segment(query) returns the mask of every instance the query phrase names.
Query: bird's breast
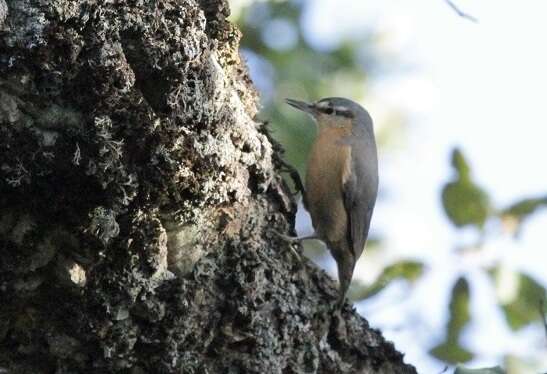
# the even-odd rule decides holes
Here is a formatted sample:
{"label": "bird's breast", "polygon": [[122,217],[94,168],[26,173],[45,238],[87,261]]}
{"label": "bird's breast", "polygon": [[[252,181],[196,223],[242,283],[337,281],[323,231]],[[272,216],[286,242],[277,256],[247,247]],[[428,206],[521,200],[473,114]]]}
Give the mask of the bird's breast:
{"label": "bird's breast", "polygon": [[328,242],[337,242],[347,237],[347,215],[344,204],[343,189],[344,184],[351,174],[351,147],[345,139],[350,135],[347,129],[341,128],[328,128],[320,131],[310,153],[306,178],[306,192],[307,206],[311,216],[313,225],[319,237]]}

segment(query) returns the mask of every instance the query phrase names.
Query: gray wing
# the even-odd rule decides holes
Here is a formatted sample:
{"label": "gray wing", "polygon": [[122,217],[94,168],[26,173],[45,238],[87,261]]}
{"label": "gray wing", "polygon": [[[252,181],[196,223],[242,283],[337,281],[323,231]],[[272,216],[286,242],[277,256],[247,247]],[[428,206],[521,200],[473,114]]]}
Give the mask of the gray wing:
{"label": "gray wing", "polygon": [[376,149],[374,141],[370,142],[359,141],[352,145],[352,161],[351,176],[346,182],[343,188],[345,209],[348,215],[348,235],[350,239],[351,247],[356,260],[359,258],[365,246],[369,231],[372,215],[376,200],[378,187],[378,167]]}

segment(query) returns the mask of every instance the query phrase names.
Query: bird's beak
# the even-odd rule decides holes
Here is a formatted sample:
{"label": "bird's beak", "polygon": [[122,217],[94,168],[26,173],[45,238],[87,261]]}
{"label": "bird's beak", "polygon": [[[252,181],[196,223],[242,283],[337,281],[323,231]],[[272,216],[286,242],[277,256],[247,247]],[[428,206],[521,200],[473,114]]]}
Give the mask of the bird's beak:
{"label": "bird's beak", "polygon": [[302,101],[286,98],[288,99],[285,99],[286,103],[293,107],[297,109],[305,112],[311,115],[313,115],[315,110],[315,105],[312,103],[307,103]]}

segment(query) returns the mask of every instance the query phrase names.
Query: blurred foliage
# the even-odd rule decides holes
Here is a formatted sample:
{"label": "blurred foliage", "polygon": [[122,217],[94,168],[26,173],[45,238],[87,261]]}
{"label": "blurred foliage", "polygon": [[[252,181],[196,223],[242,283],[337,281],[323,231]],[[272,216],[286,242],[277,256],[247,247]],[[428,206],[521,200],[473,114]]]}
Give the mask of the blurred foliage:
{"label": "blurred foliage", "polygon": [[510,297],[499,300],[506,320],[508,324],[513,330],[517,330],[541,319],[542,315],[542,303],[546,296],[546,290],[538,282],[528,275],[516,272],[509,272],[505,271],[505,277],[512,277],[509,282],[501,280],[502,271],[499,267],[489,271],[493,278],[497,288],[506,287],[508,282],[513,288]]}
{"label": "blurred foliage", "polygon": [[[479,229],[487,236],[492,235],[484,232],[485,225],[490,220],[498,220],[513,233],[518,234],[524,222],[539,209],[547,206],[547,197],[531,198],[523,198],[503,209],[497,209],[493,207],[486,192],[473,182],[471,168],[460,149],[455,148],[452,153],[451,163],[456,173],[456,177],[445,185],[442,191],[442,201],[445,212],[454,226],[458,228],[469,225]],[[493,280],[493,284],[498,294],[498,302],[509,327],[514,330],[519,330],[533,323],[537,323],[543,320],[543,302],[547,294],[546,288],[529,275],[520,272],[509,270],[500,263],[489,269],[484,269]],[[469,295],[456,296],[458,282],[452,291],[452,300],[450,304],[450,321],[447,328],[447,338],[445,342],[430,351],[434,356],[446,362],[453,363],[466,362],[473,356],[458,345],[457,333],[471,318],[463,300],[468,299]],[[484,371],[471,371],[461,368],[457,373],[481,373]],[[504,372],[500,369],[483,369],[487,373]],[[480,250],[482,241],[486,238],[481,237],[477,246]],[[452,320],[455,312],[460,315],[456,321]],[[460,309],[454,309],[458,301],[462,305]]]}
{"label": "blurred foliage", "polygon": [[468,225],[473,225],[482,229],[489,215],[490,207],[488,196],[471,178],[470,167],[460,150],[456,148],[452,153],[452,165],[455,171],[456,175],[454,180],[446,184],[442,192],[442,200],[445,212],[453,224],[457,227],[462,227]]}
{"label": "blurred foliage", "polygon": [[543,197],[537,198],[526,198],[516,202],[501,211],[500,215],[502,220],[509,229],[514,232],[516,237],[520,233],[520,229],[525,221],[538,210],[543,207],[547,207],[547,196]]}
{"label": "blurred foliage", "polygon": [[539,310],[540,300],[545,297],[545,289],[532,278],[524,274],[518,274],[518,285],[517,296],[511,302],[502,305],[509,326],[514,329],[519,329],[539,319],[540,317]]}
{"label": "blurred foliage", "polygon": [[[498,219],[513,231],[518,232],[523,222],[542,207],[547,206],[547,197],[522,199],[504,209],[494,209],[486,192],[473,182],[471,175],[471,169],[461,150],[457,148],[452,151],[451,164],[456,173],[455,179],[444,186],[442,193],[443,206],[446,214],[457,228],[469,225],[474,226],[482,230],[488,219]],[[514,289],[509,300],[500,300],[500,306],[509,325],[512,329],[517,330],[531,323],[539,321],[538,305],[546,294],[545,288],[538,282],[526,274],[503,271],[499,266],[492,269],[486,269],[494,279],[497,288],[506,287],[509,283]],[[505,277],[503,283],[500,279],[502,275]],[[507,289],[500,292],[507,293]]]}
{"label": "blurred foliage", "polygon": [[473,180],[470,166],[460,149],[456,148],[452,151],[451,164],[454,170],[455,176],[452,181],[446,183],[442,191],[442,201],[445,212],[452,223],[457,227],[462,227],[470,225],[482,229],[489,218],[499,218],[504,223],[505,227],[509,229],[513,232],[518,233],[523,224],[527,219],[541,208],[547,207],[547,196],[521,199],[505,208],[501,209],[496,212],[492,207],[488,194],[477,184]]}
{"label": "blurred foliage", "polygon": [[502,368],[498,366],[489,368],[475,369],[469,369],[458,365],[455,370],[453,374],[504,374],[506,373]]}
{"label": "blurred foliage", "polygon": [[460,277],[453,287],[451,294],[451,300],[449,306],[449,320],[447,326],[446,338],[444,342],[431,349],[431,354],[437,358],[446,362],[454,364],[470,361],[474,355],[460,345],[459,341],[461,332],[471,319],[470,312],[470,291],[468,282],[464,277]]}
{"label": "blurred foliage", "polygon": [[421,277],[424,267],[423,263],[415,261],[401,261],[386,267],[374,283],[369,286],[363,285],[356,281],[352,282],[348,295],[349,300],[362,300],[373,296],[382,290],[394,280],[404,280],[411,283]]}
{"label": "blurred foliage", "polygon": [[[314,100],[328,96],[346,96],[358,100],[367,95],[366,86],[374,71],[386,72],[382,68],[394,61],[378,61],[376,48],[381,39],[372,29],[352,39],[345,38],[335,45],[323,46],[306,33],[302,23],[304,9],[314,4],[312,0],[262,0],[251,2],[237,13],[235,20],[243,34],[242,51],[250,66],[252,78],[260,91],[264,108],[261,117],[270,122],[274,137],[285,147],[285,159],[297,168],[301,176],[305,171],[305,163],[315,131],[312,121],[284,104],[284,98],[288,97],[305,100]],[[451,154],[451,166],[455,174],[442,188],[441,198],[443,209],[451,224],[457,229],[473,227],[479,232],[479,241],[468,246],[479,251],[491,237],[501,233],[490,230],[489,222],[500,223],[517,236],[525,222],[538,210],[547,206],[547,196],[521,198],[506,207],[496,207],[487,193],[474,179],[471,166],[461,150],[456,147]],[[499,304],[509,326],[516,330],[535,322],[541,327],[540,301],[545,297],[545,288],[527,274],[513,272],[513,292],[507,289],[507,280],[501,282],[502,264],[483,269],[491,277],[500,297]],[[454,364],[471,360],[475,355],[462,346],[460,335],[472,318],[470,308],[471,298],[469,280],[461,274],[451,290],[448,318],[444,341],[429,351],[433,356],[447,363]],[[348,297],[355,300],[366,299],[378,294],[394,281],[401,281],[411,284],[421,279],[427,270],[422,262],[401,260],[384,268],[373,284],[367,285],[354,281]],[[468,369],[457,367],[455,374],[498,374],[504,372],[500,368],[480,369]],[[399,127],[383,123],[382,129],[391,129],[389,133],[376,133],[381,148]],[[391,116],[394,122],[404,121],[404,115],[395,111]],[[315,243],[314,256],[322,246]]]}

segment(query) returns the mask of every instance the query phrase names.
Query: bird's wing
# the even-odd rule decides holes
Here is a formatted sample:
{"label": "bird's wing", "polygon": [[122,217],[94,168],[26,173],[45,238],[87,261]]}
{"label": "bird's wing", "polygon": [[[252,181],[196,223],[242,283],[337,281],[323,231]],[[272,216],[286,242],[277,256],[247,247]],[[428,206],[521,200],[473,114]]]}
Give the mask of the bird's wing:
{"label": "bird's wing", "polygon": [[356,260],[359,258],[365,246],[369,231],[371,219],[377,195],[378,183],[377,160],[375,144],[361,144],[352,147],[351,164],[351,172],[343,185],[344,203],[348,218],[348,235],[350,239],[350,245]]}

